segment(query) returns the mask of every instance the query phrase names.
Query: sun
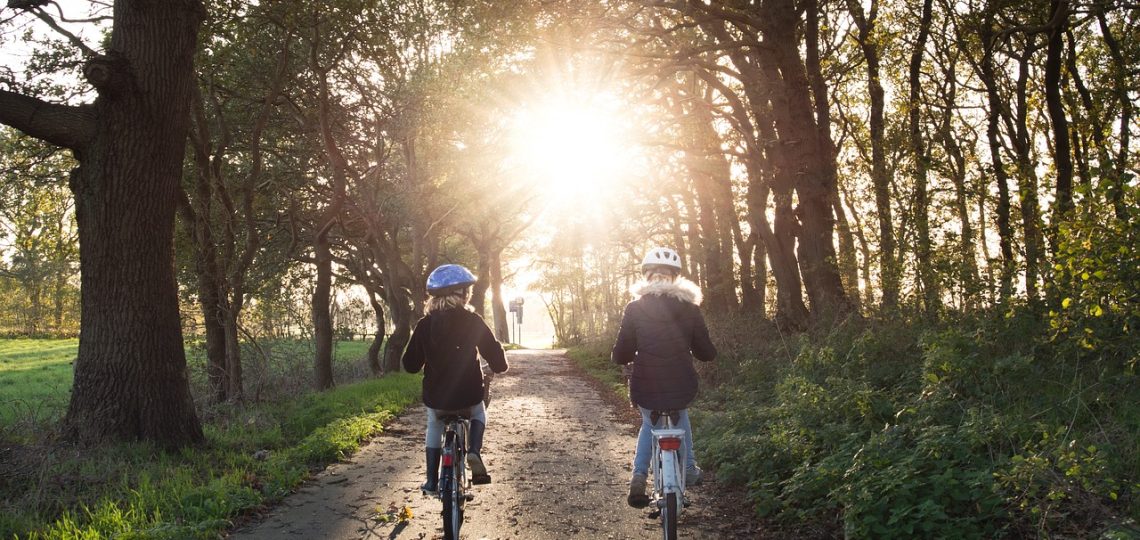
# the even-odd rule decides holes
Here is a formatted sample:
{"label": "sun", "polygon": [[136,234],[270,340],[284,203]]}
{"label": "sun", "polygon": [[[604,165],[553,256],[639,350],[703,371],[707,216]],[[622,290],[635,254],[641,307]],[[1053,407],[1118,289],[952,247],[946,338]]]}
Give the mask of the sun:
{"label": "sun", "polygon": [[569,208],[578,207],[596,197],[603,196],[632,173],[636,148],[631,126],[618,101],[603,93],[583,98],[546,101],[518,108],[512,119],[511,155],[522,180],[530,184],[544,203]]}

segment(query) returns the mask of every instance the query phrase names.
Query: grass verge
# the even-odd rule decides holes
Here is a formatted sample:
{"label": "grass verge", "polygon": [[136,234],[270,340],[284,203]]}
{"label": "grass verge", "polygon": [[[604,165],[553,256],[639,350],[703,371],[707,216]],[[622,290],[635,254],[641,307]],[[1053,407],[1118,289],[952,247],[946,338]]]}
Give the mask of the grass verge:
{"label": "grass verge", "polygon": [[356,451],[363,440],[379,432],[388,419],[419,399],[420,376],[399,374],[368,380],[283,403],[232,408],[215,414],[206,425],[207,445],[168,453],[141,443],[107,447],[85,452],[74,448],[1,445],[0,464],[6,471],[0,483],[0,538],[39,539],[134,538],[216,538],[242,516],[284,497],[313,471]]}
{"label": "grass verge", "polygon": [[621,368],[610,361],[609,350],[599,347],[586,346],[568,349],[567,354],[576,364],[592,377],[619,396],[628,401],[629,391],[621,372]]}

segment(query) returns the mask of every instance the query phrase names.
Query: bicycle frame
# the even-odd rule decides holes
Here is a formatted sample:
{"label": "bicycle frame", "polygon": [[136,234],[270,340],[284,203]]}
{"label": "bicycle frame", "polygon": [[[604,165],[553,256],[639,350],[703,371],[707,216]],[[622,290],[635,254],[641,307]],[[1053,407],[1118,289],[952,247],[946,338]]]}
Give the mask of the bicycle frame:
{"label": "bicycle frame", "polygon": [[666,540],[675,540],[677,536],[677,518],[684,505],[685,477],[685,457],[682,453],[685,431],[674,427],[671,416],[663,413],[664,429],[652,429],[653,445],[653,454],[651,465],[657,510],[662,522],[663,536]]}

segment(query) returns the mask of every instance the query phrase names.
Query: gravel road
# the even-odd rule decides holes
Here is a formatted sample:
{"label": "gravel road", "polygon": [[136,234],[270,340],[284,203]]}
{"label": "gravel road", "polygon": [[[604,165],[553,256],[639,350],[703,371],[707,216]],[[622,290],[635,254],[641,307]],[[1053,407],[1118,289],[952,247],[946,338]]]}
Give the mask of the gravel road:
{"label": "gravel road", "polygon": [[[483,456],[494,483],[474,488],[476,499],[468,504],[462,536],[468,539],[636,539],[661,538],[659,522],[648,517],[647,511],[629,508],[624,499],[636,433],[635,414],[611,398],[604,398],[561,351],[523,350],[508,352],[511,369],[494,380]],[[269,539],[442,539],[441,502],[419,493],[424,474],[423,451],[424,408],[420,406],[408,410],[349,460],[329,466],[256,523],[248,523],[232,533],[231,538],[244,540]],[[739,515],[724,500],[715,500],[716,486],[707,483],[689,490],[693,505],[680,516],[681,538],[755,538],[758,531],[741,531]],[[401,521],[399,513],[407,506],[412,518]]]}

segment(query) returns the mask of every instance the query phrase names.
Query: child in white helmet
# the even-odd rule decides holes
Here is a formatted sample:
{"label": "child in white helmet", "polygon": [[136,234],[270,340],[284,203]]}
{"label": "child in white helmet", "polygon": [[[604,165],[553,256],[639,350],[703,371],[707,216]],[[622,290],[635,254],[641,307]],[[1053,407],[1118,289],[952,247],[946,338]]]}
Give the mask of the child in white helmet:
{"label": "child in white helmet", "polygon": [[701,476],[692,452],[692,438],[687,408],[697,394],[698,378],[692,360],[713,361],[717,354],[699,307],[702,297],[699,287],[679,275],[682,268],[679,255],[670,248],[654,248],[647,253],[641,266],[644,279],[630,289],[635,299],[625,307],[620,329],[611,354],[612,362],[623,366],[632,365],[630,377],[630,400],[639,407],[643,420],[637,442],[627,503],[636,508],[644,508],[648,503],[646,485],[651,454],[651,429],[663,427],[663,418],[654,425],[650,417],[652,411],[673,410],[681,412],[677,426],[685,431],[683,450],[685,457],[687,482],[692,485],[698,484]]}

